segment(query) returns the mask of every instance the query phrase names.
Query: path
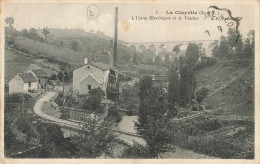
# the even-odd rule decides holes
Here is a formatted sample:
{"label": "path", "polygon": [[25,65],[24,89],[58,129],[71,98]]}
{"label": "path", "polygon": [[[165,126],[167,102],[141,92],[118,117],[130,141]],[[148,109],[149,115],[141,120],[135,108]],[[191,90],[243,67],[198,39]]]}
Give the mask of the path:
{"label": "path", "polygon": [[46,114],[42,112],[42,106],[45,101],[48,101],[53,98],[56,94],[56,92],[49,92],[45,94],[41,98],[37,100],[34,106],[34,112],[39,116],[45,119],[55,122],[59,124],[65,124],[69,126],[79,128],[78,124],[73,122],[57,118]]}
{"label": "path", "polygon": [[[128,133],[132,134],[136,134],[137,132],[135,128],[133,127],[135,127],[134,123],[137,122],[137,116],[123,116],[122,120],[119,122],[118,127],[120,131],[128,132]],[[143,138],[135,136],[131,136],[126,134],[122,134],[122,132],[118,137],[119,139],[129,142],[129,143],[132,147],[134,145],[134,141],[144,146],[145,144],[146,146],[146,143]]]}
{"label": "path", "polygon": [[[82,130],[82,128],[83,127],[79,126],[79,123],[71,121],[60,119],[50,115],[43,113],[42,108],[44,102],[49,101],[58,93],[56,92],[46,92],[41,98],[37,100],[34,106],[34,111],[36,114],[37,115],[47,120],[51,121],[56,124],[63,126],[72,128],[80,130]],[[136,141],[138,143],[143,144],[145,143],[143,139],[141,137],[133,136],[136,134],[133,134],[129,131],[123,131],[122,127],[121,130],[119,127],[119,130],[115,129],[111,129],[114,131],[118,134],[118,139],[122,140],[122,141],[131,146],[135,143],[133,142]],[[107,110],[106,114],[108,112]],[[132,123],[133,125],[133,122]]]}

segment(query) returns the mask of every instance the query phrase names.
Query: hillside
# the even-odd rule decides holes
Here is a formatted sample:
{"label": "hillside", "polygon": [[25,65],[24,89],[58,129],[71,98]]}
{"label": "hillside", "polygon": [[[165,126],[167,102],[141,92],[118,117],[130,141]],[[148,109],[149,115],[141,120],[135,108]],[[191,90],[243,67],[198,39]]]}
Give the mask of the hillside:
{"label": "hillside", "polygon": [[[78,67],[78,66],[83,64],[83,60],[85,57],[89,58],[89,63],[90,61],[103,62],[109,65],[109,55],[107,52],[110,48],[110,40],[105,39],[99,37],[94,34],[84,35],[80,37],[76,36],[74,37],[70,37],[66,35],[52,38],[49,38],[47,43],[37,41],[20,36],[16,38],[15,43],[19,48],[21,50],[26,50],[24,51],[37,56],[41,56],[50,58],[69,63],[74,68]],[[137,65],[133,63],[132,59],[135,52],[133,49],[129,48],[122,44],[118,44],[118,70],[124,72],[128,75],[137,78],[145,74],[159,74],[163,72],[167,71],[166,68],[153,65],[148,65],[139,63],[139,61]],[[75,51],[70,48],[70,46],[73,41],[77,41],[79,44],[79,50]],[[137,52],[137,60],[140,61],[144,58],[141,54]],[[62,39],[63,46],[58,44]],[[56,46],[55,41],[57,44]]]}
{"label": "hillside", "polygon": [[22,38],[21,36],[16,38],[15,43],[20,47],[28,51],[32,54],[49,57],[59,60],[67,62],[74,66],[81,64],[83,64],[83,61],[84,57],[88,57],[85,53],[72,50],[67,48],[55,46],[50,44],[40,42],[36,41],[23,37]]}
{"label": "hillside", "polygon": [[[114,39],[110,37],[109,36],[97,34],[97,32],[87,32],[82,29],[48,29],[49,32],[50,30],[50,34],[48,35],[48,39],[50,43],[56,45],[60,45],[60,44],[61,39],[63,41],[68,39],[69,40],[76,38],[88,38],[91,40],[104,40],[109,42],[109,41]],[[44,37],[43,32],[42,34],[42,29],[37,29],[37,32],[40,36]],[[125,42],[119,40],[118,43],[121,44],[125,44]]]}
{"label": "hillside", "polygon": [[28,66],[34,62],[34,59],[32,58],[21,55],[18,54],[8,49],[5,49],[5,83],[7,84],[16,74],[21,72],[27,68]]}
{"label": "hillside", "polygon": [[250,116],[254,115],[254,69],[252,64],[252,60],[235,60],[231,61],[225,61],[219,62],[212,66],[204,69],[200,71],[197,75],[197,86],[200,87],[204,86],[210,89],[210,93],[209,97],[204,100],[204,104],[205,103],[214,110],[218,114],[223,115],[227,114],[238,115],[243,115]]}

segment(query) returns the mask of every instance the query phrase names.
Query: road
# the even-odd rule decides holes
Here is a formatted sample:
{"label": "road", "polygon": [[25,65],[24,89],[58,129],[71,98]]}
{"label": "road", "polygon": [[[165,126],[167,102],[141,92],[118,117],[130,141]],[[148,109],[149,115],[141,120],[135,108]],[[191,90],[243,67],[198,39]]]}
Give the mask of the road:
{"label": "road", "polygon": [[[80,124],[78,123],[66,120],[61,119],[44,113],[43,114],[42,107],[44,103],[44,102],[49,101],[58,93],[56,92],[46,92],[41,98],[37,100],[34,106],[34,110],[35,114],[45,119],[53,122],[59,125],[61,125],[78,129],[82,129],[82,127],[78,125]],[[143,144],[141,145],[145,144],[145,141],[140,137],[133,136],[131,135],[127,135],[126,133],[131,133],[134,131],[129,131],[127,129],[125,133],[121,133],[117,131],[115,132],[118,134],[117,138],[132,146],[134,143],[133,139],[134,140],[138,143]],[[134,122],[128,119],[126,119],[121,121],[123,124],[124,125],[128,124],[133,127],[132,128],[132,130],[134,126]],[[119,125],[119,130],[125,130],[122,125],[120,127]]]}
{"label": "road", "polygon": [[[34,106],[34,112],[39,116],[43,118],[56,123],[56,124],[79,129],[83,129],[79,125],[79,124],[74,122],[61,119],[48,115],[42,112],[42,107],[44,103],[44,102],[49,101],[56,95],[56,92],[46,92],[41,98],[37,100]],[[121,122],[120,122],[118,126],[119,130],[130,133],[136,133],[136,129],[134,128],[134,124],[137,120],[137,116],[123,116],[123,118]],[[128,145],[133,146],[135,142],[140,143],[138,144],[144,145],[146,144],[143,138],[122,133],[116,132],[118,134],[117,138],[123,141],[128,144]],[[165,155],[168,157],[166,158],[180,157],[180,153],[182,155],[188,154],[188,156],[194,155],[191,157],[195,158],[199,156],[204,156],[200,158],[209,158],[209,156],[204,155],[196,153],[192,151],[178,148],[179,151]],[[184,157],[187,158],[187,156]]]}
{"label": "road", "polygon": [[53,116],[48,115],[42,112],[42,107],[43,103],[52,99],[56,94],[56,92],[46,92],[46,94],[44,94],[41,98],[37,100],[34,106],[34,110],[35,114],[45,119],[55,122],[59,124],[63,124],[70,125],[72,127],[77,127],[79,126],[78,123],[76,123],[69,121],[57,118]]}

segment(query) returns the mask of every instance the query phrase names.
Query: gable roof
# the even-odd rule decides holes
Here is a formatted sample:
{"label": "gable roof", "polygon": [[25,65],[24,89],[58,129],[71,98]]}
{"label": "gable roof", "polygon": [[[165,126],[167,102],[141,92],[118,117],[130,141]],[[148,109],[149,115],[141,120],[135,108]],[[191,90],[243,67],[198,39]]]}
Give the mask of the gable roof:
{"label": "gable roof", "polygon": [[36,69],[32,70],[33,72],[33,74],[34,72],[37,77],[41,77],[48,76],[48,73],[46,72],[42,69]]}
{"label": "gable roof", "polygon": [[96,62],[98,63],[90,63],[90,65],[94,66],[104,71],[108,70],[112,67],[110,65],[100,62]]}
{"label": "gable roof", "polygon": [[100,84],[103,84],[104,82],[97,74],[93,73],[86,76],[86,77],[82,79],[79,83],[83,82],[86,78],[90,76]]}
{"label": "gable roof", "polygon": [[20,74],[17,74],[20,76],[24,83],[35,82],[37,82],[37,78],[31,73],[24,73]]}

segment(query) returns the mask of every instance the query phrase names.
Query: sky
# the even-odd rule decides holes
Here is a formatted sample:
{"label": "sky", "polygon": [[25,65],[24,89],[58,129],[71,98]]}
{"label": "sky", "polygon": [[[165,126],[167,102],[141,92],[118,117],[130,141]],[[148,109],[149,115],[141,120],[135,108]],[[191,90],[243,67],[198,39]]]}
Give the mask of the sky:
{"label": "sky", "polygon": [[[187,16],[191,16],[199,17],[199,20],[184,20],[185,15],[179,14],[166,14],[166,11],[171,11],[174,13],[177,11],[183,12],[194,11],[198,12],[203,11],[211,11],[207,8],[212,5],[215,5],[221,8],[225,8],[230,9],[233,17],[241,17],[239,29],[245,37],[248,31],[254,29],[254,17],[255,13],[254,5],[249,3],[238,4],[226,3],[217,4],[217,2],[213,3],[182,3],[132,3],[124,4],[120,3],[116,4],[107,3],[107,4],[98,3],[94,4],[99,7],[99,13],[96,18],[90,20],[87,16],[87,7],[93,4],[87,3],[13,3],[6,3],[5,10],[5,17],[14,17],[15,20],[14,27],[19,30],[26,28],[41,28],[45,27],[52,28],[81,28],[88,32],[91,30],[104,32],[108,36],[114,37],[114,25],[115,7],[118,7],[118,39],[128,42],[162,42],[181,41],[204,40],[212,40],[219,39],[221,35],[226,35],[228,27],[224,21],[213,21],[209,19],[203,19],[203,16],[198,14],[186,15]],[[132,20],[132,16],[151,17],[149,16],[170,17],[181,16],[183,20],[171,20],[167,21],[159,20]],[[226,12],[223,11],[219,13],[224,15],[224,17],[228,17]],[[222,26],[222,33],[217,27]],[[160,14],[155,14],[157,10]],[[209,30],[209,34],[205,32]]]}

